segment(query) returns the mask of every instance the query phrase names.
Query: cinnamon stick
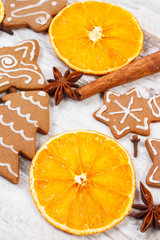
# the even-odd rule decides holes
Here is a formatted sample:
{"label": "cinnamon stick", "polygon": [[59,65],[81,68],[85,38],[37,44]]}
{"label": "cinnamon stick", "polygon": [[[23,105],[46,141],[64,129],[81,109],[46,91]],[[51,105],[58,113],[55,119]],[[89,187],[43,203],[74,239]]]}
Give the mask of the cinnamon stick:
{"label": "cinnamon stick", "polygon": [[75,90],[78,100],[82,101],[83,100],[98,93],[103,92],[110,88],[130,82],[149,75],[154,74],[160,71],[160,51],[159,51],[135,61],[123,67],[116,71],[104,76],[97,79],[90,83],[79,88]]}

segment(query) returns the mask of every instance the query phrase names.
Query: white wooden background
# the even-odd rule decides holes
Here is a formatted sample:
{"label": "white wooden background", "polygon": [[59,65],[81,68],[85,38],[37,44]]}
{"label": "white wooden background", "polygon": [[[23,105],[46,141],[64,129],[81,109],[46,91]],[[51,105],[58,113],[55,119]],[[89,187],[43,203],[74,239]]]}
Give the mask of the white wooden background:
{"label": "white wooden background", "polygon": [[[141,233],[139,230],[142,220],[137,220],[129,216],[126,217],[123,222],[111,229],[103,233],[97,234],[90,236],[76,236],[65,233],[51,226],[41,215],[34,204],[29,189],[29,175],[30,161],[20,157],[20,181],[17,186],[0,177],[0,240],[77,240],[152,240],[160,240],[160,231],[154,229],[150,229],[145,233]],[[54,135],[68,130],[79,129],[89,129],[98,131],[112,136],[108,127],[92,117],[92,113],[102,105],[102,95],[98,94],[82,102],[78,102],[67,99],[63,100],[59,106],[54,106],[54,100],[51,98],[50,107],[50,129],[49,134],[45,136],[37,134],[37,149],[50,137]],[[144,31],[145,37],[144,48],[141,56],[147,55],[160,49],[160,0],[108,0],[106,1],[121,6],[130,11],[135,15]],[[14,36],[10,36],[4,33],[0,32],[0,47],[5,45],[8,46],[25,39],[33,38],[38,40],[40,45],[40,53],[38,62],[47,80],[52,77],[52,66],[57,66],[63,73],[68,67],[60,61],[56,56],[51,47],[47,33],[36,33],[29,29],[20,29],[14,31]],[[131,134],[120,139],[120,143],[126,147],[132,157],[136,173],[137,187],[137,192],[135,202],[140,202],[139,185],[139,181],[145,182],[146,175],[151,165],[151,161],[145,148],[144,143],[146,137],[140,137],[141,141],[139,145],[139,156],[135,160],[133,156],[133,146],[130,140]],[[137,87],[143,96],[147,98],[160,93],[160,74],[156,74],[126,85],[120,86],[113,89],[119,93],[123,93],[133,87]],[[151,137],[156,137],[160,138],[160,123],[151,124]],[[153,194],[155,203],[160,203],[160,189],[149,188]],[[79,84],[84,84],[94,79],[94,77],[84,75]],[[75,0],[70,0],[67,2],[71,3]]]}

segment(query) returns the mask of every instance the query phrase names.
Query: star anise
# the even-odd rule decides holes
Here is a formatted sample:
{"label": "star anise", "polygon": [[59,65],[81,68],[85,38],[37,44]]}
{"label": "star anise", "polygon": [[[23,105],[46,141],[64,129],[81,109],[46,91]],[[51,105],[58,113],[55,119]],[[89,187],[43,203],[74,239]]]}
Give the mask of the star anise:
{"label": "star anise", "polygon": [[44,87],[43,90],[47,92],[50,95],[54,95],[55,101],[55,105],[58,105],[64,97],[64,95],[65,95],[70,98],[76,100],[77,98],[75,93],[72,87],[74,88],[78,88],[79,86],[76,84],[74,83],[79,79],[80,79],[83,74],[83,73],[75,71],[71,73],[69,69],[65,72],[63,76],[62,75],[60,71],[55,67],[53,67],[53,71],[54,77],[56,79],[52,79],[46,80],[50,83]]}
{"label": "star anise", "polygon": [[133,208],[140,210],[142,212],[139,212],[131,215],[134,217],[138,219],[144,218],[143,223],[140,230],[142,231],[140,232],[145,232],[149,227],[154,226],[158,229],[160,230],[160,204],[156,205],[153,204],[153,199],[151,194],[149,190],[140,182],[140,184],[141,198],[144,204],[133,204]]}

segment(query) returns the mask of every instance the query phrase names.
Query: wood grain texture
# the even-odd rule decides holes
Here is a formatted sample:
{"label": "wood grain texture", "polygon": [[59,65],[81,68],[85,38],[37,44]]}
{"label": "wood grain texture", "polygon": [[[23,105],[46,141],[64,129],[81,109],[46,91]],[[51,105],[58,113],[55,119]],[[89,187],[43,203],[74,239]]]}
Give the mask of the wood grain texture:
{"label": "wood grain texture", "polygon": [[[160,240],[160,232],[150,228],[146,233],[140,233],[139,229],[142,222],[131,217],[127,216],[124,221],[112,229],[102,233],[91,236],[74,236],[63,232],[53,227],[40,215],[33,202],[29,189],[28,176],[30,165],[30,161],[20,157],[20,181],[18,185],[14,185],[0,177],[0,240],[77,240]],[[93,112],[97,110],[103,103],[102,94],[97,95],[85,100],[82,102],[78,102],[67,99],[63,100],[59,106],[54,106],[54,99],[50,100],[50,129],[49,134],[45,136],[37,133],[37,149],[50,137],[54,135],[68,130],[79,129],[88,129],[98,131],[113,137],[108,127],[92,117]],[[130,11],[135,15],[143,29],[145,34],[144,47],[140,57],[146,56],[156,51],[160,50],[160,0],[108,0],[106,1],[121,6]],[[40,45],[40,54],[38,59],[38,63],[46,79],[52,78],[52,66],[56,66],[64,73],[68,67],[57,58],[51,47],[47,33],[36,33],[29,29],[20,29],[14,31],[14,36],[9,36],[0,31],[0,48],[4,45],[11,45],[22,40],[30,38],[37,39]],[[135,168],[137,184],[137,191],[135,203],[140,201],[139,190],[139,181],[145,182],[146,175],[152,164],[151,160],[144,145],[145,137],[140,136],[141,140],[139,144],[139,153],[138,158],[134,159],[133,152],[133,145],[130,140],[132,134],[129,134],[118,141],[129,151]],[[160,73],[157,74],[111,89],[119,93],[123,93],[133,87],[137,87],[143,97],[147,98],[160,93]],[[151,124],[151,137],[160,137],[160,123]],[[96,77],[84,75],[79,81],[79,85],[83,85],[95,79]],[[149,188],[153,195],[155,203],[160,203],[160,190]],[[70,3],[76,1],[72,0]]]}

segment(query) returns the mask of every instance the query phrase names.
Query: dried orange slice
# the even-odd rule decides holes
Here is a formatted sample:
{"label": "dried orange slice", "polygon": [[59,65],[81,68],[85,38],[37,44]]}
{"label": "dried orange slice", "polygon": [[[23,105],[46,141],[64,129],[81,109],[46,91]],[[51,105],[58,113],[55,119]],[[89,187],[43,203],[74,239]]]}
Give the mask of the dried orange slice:
{"label": "dried orange slice", "polygon": [[81,71],[85,73],[95,74],[99,75],[111,72],[133,61],[141,52],[143,45],[143,33],[135,17],[129,12],[120,7],[108,3],[91,1],[81,2],[72,4],[63,9],[51,22],[49,30],[49,35],[52,46],[58,57],[70,67],[78,71]]}
{"label": "dried orange slice", "polygon": [[3,0],[0,0],[0,23],[3,21],[4,17],[4,5],[2,1]]}
{"label": "dried orange slice", "polygon": [[126,151],[118,142],[111,138],[98,132],[78,130],[61,134],[51,138],[38,150],[32,162],[30,170],[30,188],[32,196],[37,207],[46,220],[56,227],[62,230],[76,235],[91,234],[104,231],[112,227],[124,219],[131,209],[135,193],[135,176],[133,166],[130,157]]}

